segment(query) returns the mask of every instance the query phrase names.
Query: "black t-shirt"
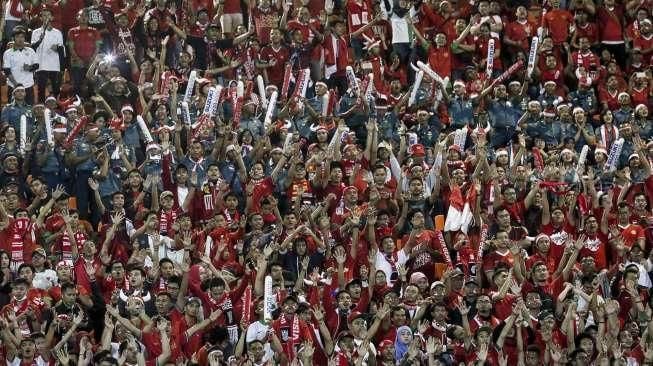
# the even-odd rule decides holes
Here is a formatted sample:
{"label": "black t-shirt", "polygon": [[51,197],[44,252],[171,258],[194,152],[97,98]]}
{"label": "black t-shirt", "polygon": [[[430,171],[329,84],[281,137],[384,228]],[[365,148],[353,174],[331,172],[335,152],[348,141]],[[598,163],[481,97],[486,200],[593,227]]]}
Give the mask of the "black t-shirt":
{"label": "black t-shirt", "polygon": [[221,49],[228,49],[233,48],[233,39],[227,39],[217,40],[213,42],[208,42],[206,38],[202,37],[197,37],[189,36],[186,40],[187,43],[192,46],[195,52],[195,62],[194,67],[199,69],[206,70],[210,62],[211,58],[215,57],[214,50]]}

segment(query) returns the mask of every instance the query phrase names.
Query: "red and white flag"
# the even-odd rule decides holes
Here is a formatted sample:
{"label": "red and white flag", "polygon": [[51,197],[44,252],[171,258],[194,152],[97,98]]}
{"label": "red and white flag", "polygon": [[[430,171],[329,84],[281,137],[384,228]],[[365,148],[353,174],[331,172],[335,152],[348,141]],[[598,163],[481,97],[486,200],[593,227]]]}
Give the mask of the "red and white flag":
{"label": "red and white flag", "polygon": [[476,190],[474,187],[470,186],[466,195],[463,197],[462,191],[460,187],[454,184],[451,188],[451,192],[449,202],[449,207],[444,227],[444,231],[461,231],[466,234],[467,234],[470,223],[471,224],[473,217],[471,205],[475,204],[476,198]]}

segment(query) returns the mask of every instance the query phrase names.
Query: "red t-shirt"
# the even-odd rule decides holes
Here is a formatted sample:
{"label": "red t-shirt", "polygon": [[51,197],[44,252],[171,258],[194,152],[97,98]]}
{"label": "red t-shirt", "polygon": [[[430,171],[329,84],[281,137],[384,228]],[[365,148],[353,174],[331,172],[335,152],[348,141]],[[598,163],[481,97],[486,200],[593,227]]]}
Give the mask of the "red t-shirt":
{"label": "red t-shirt", "polygon": [[577,51],[572,52],[572,60],[575,67],[582,66],[586,69],[588,69],[592,66],[596,67],[600,64],[598,57],[594,53],[590,51],[585,52]]}
{"label": "red t-shirt", "polygon": [[514,264],[514,259],[512,255],[508,249],[506,249],[506,253],[502,254],[497,251],[492,251],[494,252],[489,253],[483,257],[483,272],[490,271],[496,269],[498,265],[502,263],[510,267]]}
{"label": "red t-shirt", "polygon": [[429,52],[428,59],[430,67],[439,75],[443,78],[447,77],[451,77],[452,65],[452,54],[451,50],[448,45],[443,46],[445,47],[439,48],[435,46],[430,47]]}
{"label": "red t-shirt", "polygon": [[550,237],[551,243],[549,251],[549,255],[553,257],[556,262],[559,262],[564,254],[565,244],[568,239],[575,237],[575,228],[567,223],[564,224],[559,227],[556,227],[551,223],[547,225],[543,225],[540,229],[541,233],[548,235]]}
{"label": "red t-shirt", "polygon": [[[483,60],[483,64],[485,65],[486,60],[488,53],[488,44],[489,38],[476,38],[476,54],[478,60]],[[497,54],[501,49],[501,40],[494,38],[494,45],[495,53],[493,65],[493,70],[501,70],[502,66],[501,57]]]}
{"label": "red t-shirt", "polygon": [[505,37],[513,41],[519,42],[519,48],[525,52],[529,52],[530,46],[530,38],[534,35],[537,28],[535,25],[528,21],[521,23],[517,21],[507,23],[505,30]]}
{"label": "red t-shirt", "polygon": [[83,29],[79,27],[74,27],[68,33],[68,40],[73,42],[73,48],[77,56],[85,63],[90,63],[97,49],[97,43],[101,41],[101,34],[95,29],[91,27]]}
{"label": "red t-shirt", "polygon": [[618,100],[618,96],[621,91],[617,89],[614,93],[610,93],[607,88],[603,87],[599,87],[599,102],[607,104],[608,107],[612,112],[620,107]]}
{"label": "red t-shirt", "polygon": [[[155,360],[162,352],[162,348],[161,337],[157,328],[155,330],[148,332],[143,333],[141,339],[142,342],[146,347],[147,360],[150,361]],[[171,354],[167,362],[175,362],[182,356],[181,347],[182,343],[174,334],[170,334],[170,344]]]}
{"label": "red t-shirt", "polygon": [[[77,13],[85,6],[85,2],[82,0],[68,0],[61,7],[61,11],[62,15],[61,22],[63,27],[62,31],[65,32],[69,30],[77,25]],[[62,16],[65,14],[67,16]]]}
{"label": "red t-shirt", "polygon": [[548,29],[554,43],[554,44],[559,45],[567,41],[569,34],[569,27],[573,22],[573,16],[569,11],[561,9],[553,9],[548,11],[544,17],[543,27]]}
{"label": "red t-shirt", "polygon": [[224,14],[238,14],[242,12],[241,7],[240,1],[238,0],[225,0],[224,4],[224,8],[223,10]]}
{"label": "red t-shirt", "polygon": [[[411,251],[410,269],[413,273],[418,271],[424,273],[430,280],[434,280],[435,276],[433,263],[439,262],[443,262],[443,255],[442,251],[447,249],[446,243],[440,242],[439,236],[435,231],[429,230],[424,230],[419,234],[417,236]],[[433,250],[440,252],[440,259],[432,258],[430,251]],[[401,242],[405,243],[409,240],[409,236],[405,236]]]}
{"label": "red t-shirt", "polygon": [[289,60],[290,56],[288,48],[284,46],[280,46],[277,50],[270,45],[263,48],[260,53],[260,60],[268,62],[272,60],[276,60],[276,64],[273,66],[266,69],[267,71],[268,79],[270,84],[275,85],[281,90],[283,82],[285,70],[285,63]]}
{"label": "red t-shirt", "polygon": [[264,11],[258,7],[255,7],[252,11],[254,22],[256,27],[257,37],[261,45],[266,45],[269,41],[270,33],[271,29],[276,27],[279,20],[279,16],[277,10],[271,7]]}
{"label": "red t-shirt", "polygon": [[535,290],[541,294],[545,294],[549,296],[555,300],[562,290],[564,281],[563,277],[561,276],[549,280],[546,284],[542,286],[538,286],[529,280],[530,281],[524,281],[522,291],[523,294],[526,294]]}
{"label": "red t-shirt", "polygon": [[644,104],[644,105],[648,106],[648,100],[650,92],[650,87],[646,87],[640,90],[636,89],[635,87],[631,88],[629,94],[631,95],[632,105]]}
{"label": "red t-shirt", "polygon": [[598,29],[595,23],[589,23],[589,21],[586,25],[582,26],[576,26],[575,32],[577,39],[581,37],[587,37],[590,44],[594,44],[598,42]]}
{"label": "red t-shirt", "polygon": [[597,9],[597,13],[598,23],[601,24],[600,31],[600,38],[602,42],[618,42],[623,43],[623,34],[621,21],[624,21],[623,10],[620,6],[616,6],[611,10],[603,6]]}
{"label": "red t-shirt", "polygon": [[[643,52],[647,50],[649,50],[653,47],[653,34],[649,35],[648,37],[644,37],[642,34],[639,35],[633,39],[633,48],[640,48]],[[643,53],[644,59],[645,61],[649,59],[649,56],[653,53],[650,51],[649,52]]]}
{"label": "red t-shirt", "polygon": [[588,235],[583,247],[580,251],[579,258],[581,258],[589,255],[593,257],[596,264],[596,268],[602,269],[607,267],[608,264],[607,259],[607,244],[608,240],[607,236],[599,231],[597,234],[592,235]]}
{"label": "red t-shirt", "polygon": [[368,1],[364,0],[360,3],[356,0],[349,0],[346,5],[348,16],[348,29],[350,34],[353,33],[364,26],[367,25],[372,18],[370,15],[371,11],[369,10],[372,8]]}

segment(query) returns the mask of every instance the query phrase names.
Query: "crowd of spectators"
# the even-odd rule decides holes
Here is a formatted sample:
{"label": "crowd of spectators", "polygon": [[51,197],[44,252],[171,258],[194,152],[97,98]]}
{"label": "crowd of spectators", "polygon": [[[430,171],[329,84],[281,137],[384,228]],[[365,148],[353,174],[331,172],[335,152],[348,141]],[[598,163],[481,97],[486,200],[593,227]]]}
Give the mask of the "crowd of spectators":
{"label": "crowd of spectators", "polygon": [[653,53],[652,0],[380,0],[2,0],[2,89],[7,91],[0,118],[0,357],[8,365],[203,365],[384,365],[653,365],[653,306],[650,300],[653,270],[653,125],[651,120]]}

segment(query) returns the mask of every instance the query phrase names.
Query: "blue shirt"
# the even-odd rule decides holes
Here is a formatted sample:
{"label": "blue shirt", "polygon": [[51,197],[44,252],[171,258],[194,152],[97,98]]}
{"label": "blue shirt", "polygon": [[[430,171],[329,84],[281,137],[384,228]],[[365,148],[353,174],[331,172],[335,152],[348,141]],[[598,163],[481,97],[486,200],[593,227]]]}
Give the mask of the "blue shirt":
{"label": "blue shirt", "polygon": [[[90,154],[92,150],[90,145],[85,139],[81,138],[81,139],[76,140],[74,147],[74,152],[77,157],[82,157]],[[95,160],[95,157],[91,157],[76,166],[76,170],[79,172],[85,172],[90,173],[94,171],[98,166]]]}
{"label": "blue shirt", "polygon": [[488,108],[489,118],[492,128],[515,128],[518,120],[521,116],[521,112],[518,106],[514,106],[507,101],[490,101]]}
{"label": "blue shirt", "polygon": [[464,98],[454,97],[449,101],[448,106],[448,112],[451,120],[450,126],[457,129],[471,123],[473,120],[473,105],[471,100]]}

